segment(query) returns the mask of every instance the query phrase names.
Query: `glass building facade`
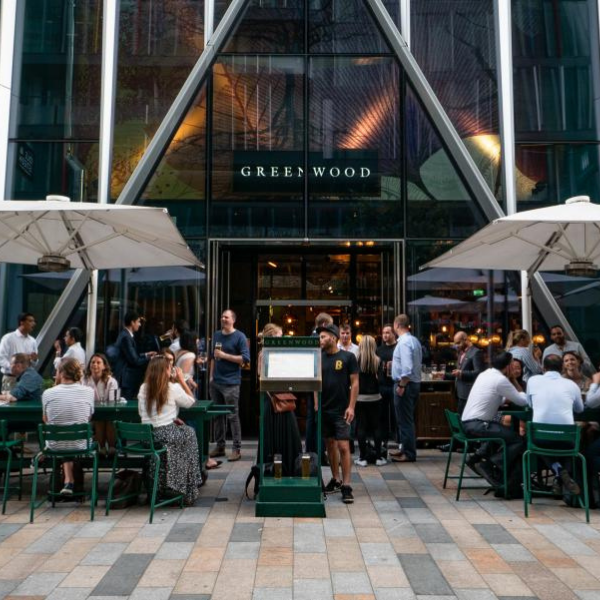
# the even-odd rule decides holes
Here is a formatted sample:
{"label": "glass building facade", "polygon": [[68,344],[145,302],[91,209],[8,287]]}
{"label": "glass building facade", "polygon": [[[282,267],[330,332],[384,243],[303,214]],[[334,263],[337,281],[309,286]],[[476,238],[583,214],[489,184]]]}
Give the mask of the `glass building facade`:
{"label": "glass building facade", "polygon": [[[488,221],[374,15],[364,0],[251,0],[222,45],[152,172],[135,198],[122,198],[122,192],[205,48],[205,2],[198,0],[119,1],[119,20],[110,199],[166,207],[206,268],[183,279],[131,273],[102,274],[98,306],[99,348],[115,337],[124,309],[134,306],[147,316],[147,334],[162,334],[176,317],[186,318],[202,339],[210,336],[222,308],[230,306],[238,312],[238,325],[256,344],[256,332],[269,320],[279,321],[290,335],[309,333],[315,313],[328,309],[338,322],[351,322],[355,334],[378,333],[381,325],[403,310],[414,316],[415,330],[430,349],[430,361],[445,361],[454,330],[466,329],[483,345],[501,346],[508,330],[519,324],[518,290],[512,273],[420,271],[418,267],[485,225]],[[98,201],[104,3],[100,0],[21,0],[17,8],[5,198],[38,199],[61,192],[76,201]],[[600,88],[597,0],[512,0],[512,49],[516,154],[515,175],[518,210],[560,203],[578,193],[599,199],[598,113]],[[387,12],[410,43],[410,50],[496,200],[504,207],[498,68],[499,50],[493,0],[385,0]],[[68,278],[45,278],[26,266],[9,266],[2,330],[10,329],[19,310],[32,310],[42,323],[62,293]],[[546,282],[594,360],[600,359],[594,283],[550,274]],[[67,319],[69,324],[84,325],[87,308],[84,298]],[[215,1],[215,28],[231,3]],[[543,315],[536,314],[534,333],[547,334]]]}

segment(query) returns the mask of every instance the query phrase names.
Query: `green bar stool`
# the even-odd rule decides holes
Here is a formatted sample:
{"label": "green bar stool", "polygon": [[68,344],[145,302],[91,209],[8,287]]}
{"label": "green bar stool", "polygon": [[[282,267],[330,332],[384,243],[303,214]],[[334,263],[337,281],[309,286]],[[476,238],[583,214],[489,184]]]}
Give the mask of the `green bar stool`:
{"label": "green bar stool", "polygon": [[112,471],[106,503],[106,514],[108,516],[111,504],[138,495],[132,493],[113,498],[114,485],[118,468],[119,458],[125,458],[129,455],[140,456],[149,458],[154,457],[155,465],[151,498],[149,523],[152,523],[155,509],[166,505],[177,503],[183,508],[184,494],[179,494],[157,503],[158,485],[161,455],[166,454],[166,448],[156,446],[153,435],[153,427],[149,424],[132,423],[119,421],[114,421],[117,439],[115,455],[113,461]]}
{"label": "green bar stool", "polygon": [[[461,489],[479,489],[473,486],[463,488],[462,483],[463,479],[483,479],[478,475],[474,476],[464,475],[464,471],[469,450],[471,444],[475,442],[494,442],[501,445],[503,454],[503,476],[504,494],[506,497],[508,491],[507,478],[507,462],[506,445],[504,439],[493,437],[467,437],[463,430],[460,415],[445,408],[445,415],[451,431],[450,447],[445,472],[443,487],[445,490],[448,479],[458,479],[458,484],[456,496],[456,501],[459,501]],[[450,476],[449,471],[455,442],[462,444],[463,448],[459,475]]]}
{"label": "green bar stool", "polygon": [[23,470],[23,439],[11,440],[8,439],[8,428],[6,420],[0,420],[0,452],[5,452],[7,456],[4,468],[4,479],[2,509],[2,514],[5,514],[7,501],[10,493],[10,477],[13,458],[18,458],[18,463],[19,480],[18,489],[18,499],[21,500],[22,494]]}
{"label": "green bar stool", "polygon": [[[533,494],[554,496],[552,491],[533,489],[531,477],[531,456],[544,456],[548,457],[580,459],[582,470],[583,493],[577,496],[580,506],[585,509],[586,520],[589,524],[589,503],[586,458],[579,452],[580,440],[580,428],[576,425],[561,425],[527,422],[527,448],[522,457],[523,470],[524,513],[527,518],[529,506],[533,500]],[[536,445],[540,442],[564,442],[572,445],[572,449],[555,449]],[[573,459],[573,478],[577,477],[576,467],[577,461]]]}
{"label": "green bar stool", "polygon": [[[68,425],[58,425],[42,424],[38,425],[38,435],[40,447],[40,452],[33,458],[33,476],[30,507],[30,523],[33,522],[35,509],[42,505],[47,499],[37,500],[37,490],[39,463],[42,457],[52,459],[52,471],[48,493],[54,508],[56,499],[61,494],[54,491],[54,479],[57,473],[57,461],[62,460],[68,461],[86,457],[93,459],[92,486],[90,500],[90,519],[94,521],[95,508],[97,500],[98,459],[97,450],[97,444],[93,441],[91,423],[87,423]],[[84,449],[54,449],[46,447],[46,442],[75,442],[84,440],[86,445]],[[73,497],[85,498],[88,494],[84,491],[73,493]]]}

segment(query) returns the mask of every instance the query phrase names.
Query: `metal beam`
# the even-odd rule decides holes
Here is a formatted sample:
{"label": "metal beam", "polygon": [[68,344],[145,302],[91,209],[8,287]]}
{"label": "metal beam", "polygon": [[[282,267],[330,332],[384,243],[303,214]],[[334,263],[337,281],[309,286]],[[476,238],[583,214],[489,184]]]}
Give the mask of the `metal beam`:
{"label": "metal beam", "polygon": [[[220,48],[232,32],[250,0],[232,0],[228,9],[186,80],[135,169],[117,200],[117,204],[132,205],[141,194],[147,182],[162,158],[178,128],[195,98],[202,84],[208,75]],[[77,270],[69,284],[58,300],[51,314],[48,318],[38,337],[41,361],[45,360],[52,347],[53,340],[59,335],[76,306],[89,280],[90,275],[89,271]]]}
{"label": "metal beam", "polygon": [[[431,120],[452,156],[460,173],[470,190],[471,194],[489,221],[505,215],[467,150],[464,144],[423,73],[381,0],[366,0],[385,37],[388,41]],[[546,321],[551,324],[560,324],[572,341],[578,339],[541,276],[538,272],[531,279],[536,305]],[[514,159],[514,141],[512,155]]]}

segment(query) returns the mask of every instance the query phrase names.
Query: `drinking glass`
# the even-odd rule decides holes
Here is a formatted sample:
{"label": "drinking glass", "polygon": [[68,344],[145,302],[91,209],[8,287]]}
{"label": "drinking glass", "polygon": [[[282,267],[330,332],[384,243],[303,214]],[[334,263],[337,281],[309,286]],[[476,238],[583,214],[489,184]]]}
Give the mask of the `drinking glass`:
{"label": "drinking glass", "polygon": [[[222,348],[222,343],[220,342],[215,342],[215,350],[221,350]],[[215,359],[215,360],[219,360],[216,356]]]}
{"label": "drinking glass", "polygon": [[204,351],[198,353],[198,358],[200,362],[200,370],[202,371],[206,371],[207,353]]}

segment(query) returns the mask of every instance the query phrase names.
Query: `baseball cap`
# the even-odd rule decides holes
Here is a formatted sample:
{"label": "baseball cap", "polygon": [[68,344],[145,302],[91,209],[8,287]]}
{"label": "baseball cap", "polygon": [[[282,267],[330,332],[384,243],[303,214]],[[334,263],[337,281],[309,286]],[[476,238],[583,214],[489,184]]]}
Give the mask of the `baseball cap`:
{"label": "baseball cap", "polygon": [[338,327],[334,324],[332,322],[332,324],[321,326],[316,329],[317,333],[320,333],[324,331],[330,333],[336,337],[338,340],[340,336]]}

